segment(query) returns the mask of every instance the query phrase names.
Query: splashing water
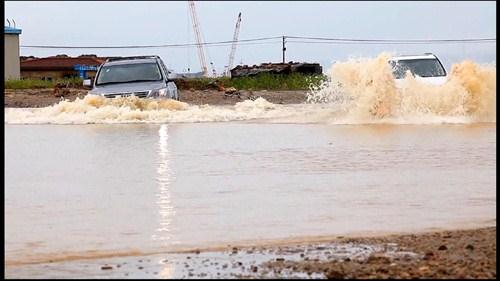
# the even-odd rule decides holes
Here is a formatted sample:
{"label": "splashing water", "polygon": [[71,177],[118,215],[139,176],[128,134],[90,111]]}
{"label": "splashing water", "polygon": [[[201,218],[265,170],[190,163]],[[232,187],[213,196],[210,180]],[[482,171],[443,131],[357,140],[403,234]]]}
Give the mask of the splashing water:
{"label": "splashing water", "polygon": [[386,121],[390,123],[403,120],[425,123],[424,119],[460,118],[465,122],[495,122],[496,116],[496,66],[480,65],[470,61],[466,61],[453,65],[446,82],[442,85],[433,85],[427,84],[409,75],[404,78],[400,87],[397,87],[392,75],[391,66],[387,63],[390,58],[389,54],[384,53],[373,59],[364,58],[358,59],[352,59],[346,62],[335,63],[329,71],[330,80],[319,87],[312,90],[307,99],[308,103],[324,103],[340,105],[346,115],[345,119],[354,122],[375,122]]}
{"label": "splashing water", "polygon": [[94,95],[87,95],[83,99],[77,98],[74,102],[62,101],[55,105],[43,108],[34,108],[24,109],[10,108],[6,109],[6,123],[13,124],[77,124],[100,123],[153,123],[176,122],[200,122],[245,120],[259,118],[273,118],[273,109],[280,106],[267,102],[264,98],[259,98],[253,101],[247,100],[230,107],[226,106],[193,105],[173,100],[142,99],[135,97],[123,97],[110,99]]}
{"label": "splashing water", "polygon": [[496,65],[480,65],[470,61],[466,61],[453,65],[444,85],[428,85],[408,74],[397,87],[388,61],[391,55],[384,53],[375,58],[361,58],[335,63],[329,71],[330,79],[319,87],[311,89],[305,104],[285,105],[273,104],[262,98],[240,102],[233,106],[192,105],[172,100],[156,100],[127,97],[110,99],[90,95],[72,102],[66,101],[45,108],[23,109],[7,108],[5,115],[7,124],[76,124],[99,123],[154,123],[177,122],[209,122],[255,120],[273,122],[352,124],[377,123],[413,124],[496,122]]}

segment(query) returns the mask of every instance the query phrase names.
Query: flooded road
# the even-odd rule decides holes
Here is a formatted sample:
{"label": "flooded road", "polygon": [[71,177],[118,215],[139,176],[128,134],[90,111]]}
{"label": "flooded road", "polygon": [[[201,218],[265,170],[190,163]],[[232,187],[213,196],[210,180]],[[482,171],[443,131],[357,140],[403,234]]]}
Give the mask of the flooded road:
{"label": "flooded road", "polygon": [[234,243],[356,233],[417,231],[421,230],[496,225],[496,123],[440,125],[388,125],[271,124],[248,122],[222,123],[46,125],[5,125],[5,253],[7,266],[91,258],[152,254],[195,247],[210,247]]}
{"label": "flooded road", "polygon": [[[10,276],[87,276],[81,261],[96,265],[108,260],[151,256],[196,249],[219,249],[230,245],[254,245],[316,240],[320,237],[359,235],[496,226],[496,66],[465,61],[454,64],[442,85],[429,85],[410,75],[396,83],[388,63],[389,53],[372,58],[349,59],[345,62],[336,62],[329,71],[329,79],[318,88],[311,88],[304,104],[276,104],[257,96],[231,104],[189,104],[171,100],[124,97],[111,99],[90,95],[71,101],[67,100],[42,108],[5,108],[6,135],[5,226],[6,265]],[[77,268],[82,274],[72,275]]]}

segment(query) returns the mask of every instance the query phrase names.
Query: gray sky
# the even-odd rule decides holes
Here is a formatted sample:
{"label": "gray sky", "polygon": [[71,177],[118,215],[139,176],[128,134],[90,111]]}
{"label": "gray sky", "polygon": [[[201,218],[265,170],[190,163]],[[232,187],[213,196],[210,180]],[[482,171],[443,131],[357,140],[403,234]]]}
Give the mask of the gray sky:
{"label": "gray sky", "polygon": [[[229,2],[204,1],[195,3],[205,42],[226,41],[232,40],[237,14],[242,11],[240,39],[287,35],[302,36],[371,39],[435,39],[496,38],[496,2],[327,2],[267,2]],[[86,46],[149,45],[187,43],[195,43],[194,34],[190,19],[187,1],[165,2],[43,2],[15,2],[5,1],[5,17],[16,21],[17,27],[22,29],[21,45],[61,45]],[[496,62],[496,43],[476,44],[396,45],[318,44],[287,43],[287,61],[319,62],[327,69],[334,60],[343,60],[352,56],[373,56],[383,51],[410,54],[432,52],[439,56],[447,68],[453,63],[468,58],[481,63]],[[95,49],[77,50],[68,49],[48,50],[21,48],[21,55],[46,56],[65,53],[69,55],[96,54],[104,56],[157,54],[161,56],[169,67],[180,72],[190,67],[192,72],[200,70],[196,47],[188,48],[123,49],[99,50]],[[280,62],[282,56],[280,39],[262,45],[239,45],[236,50],[235,63],[254,64],[265,62]],[[206,47],[208,62],[213,61],[217,71],[221,72],[228,61],[230,46]]]}

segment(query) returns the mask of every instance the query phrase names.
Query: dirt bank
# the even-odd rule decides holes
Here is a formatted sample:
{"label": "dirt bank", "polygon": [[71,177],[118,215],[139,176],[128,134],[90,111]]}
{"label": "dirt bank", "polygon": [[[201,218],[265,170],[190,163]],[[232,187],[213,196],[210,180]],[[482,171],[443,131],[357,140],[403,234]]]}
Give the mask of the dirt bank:
{"label": "dirt bank", "polygon": [[[223,91],[211,90],[182,90],[180,93],[180,100],[187,103],[199,105],[203,104],[220,105],[231,105],[247,99],[255,99],[261,96],[272,103],[285,104],[301,103],[305,101],[307,91],[239,91],[232,93],[227,93]],[[88,90],[80,89],[65,89],[55,93],[54,89],[20,89],[12,90],[6,89],[5,92],[4,106],[15,108],[38,107],[44,107],[52,105],[59,102],[62,98],[72,101],[78,97],[83,98],[86,94]]]}
{"label": "dirt bank", "polygon": [[496,227],[487,228],[472,230],[434,232],[414,235],[395,235],[377,238],[348,238],[340,239],[339,242],[352,243],[359,243],[371,245],[385,245],[385,249],[392,247],[391,254],[387,250],[372,253],[365,259],[358,260],[349,258],[338,260],[314,261],[305,257],[300,261],[272,261],[265,263],[260,267],[276,273],[280,277],[280,272],[288,270],[295,271],[302,271],[309,275],[316,274],[321,274],[330,279],[398,278],[496,278]]}
{"label": "dirt bank", "polygon": [[496,278],[496,226],[469,230],[459,230],[373,237],[334,237],[321,239],[320,242],[290,242],[272,243],[265,246],[240,246],[228,245],[218,249],[195,249],[183,252],[97,259],[71,260],[47,263],[15,266],[6,266],[6,278],[38,278],[42,277],[57,278],[215,278],[329,278],[339,279],[350,278],[356,279],[373,278]]}

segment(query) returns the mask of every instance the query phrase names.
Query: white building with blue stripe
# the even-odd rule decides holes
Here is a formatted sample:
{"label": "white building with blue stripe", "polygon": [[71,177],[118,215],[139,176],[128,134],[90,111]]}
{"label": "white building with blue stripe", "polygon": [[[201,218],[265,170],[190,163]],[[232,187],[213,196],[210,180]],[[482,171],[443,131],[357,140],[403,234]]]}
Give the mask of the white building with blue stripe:
{"label": "white building with blue stripe", "polygon": [[4,26],[4,74],[4,80],[16,79],[20,79],[20,59],[19,40],[19,36],[21,33],[21,29],[10,27]]}

